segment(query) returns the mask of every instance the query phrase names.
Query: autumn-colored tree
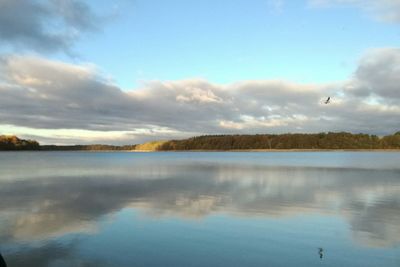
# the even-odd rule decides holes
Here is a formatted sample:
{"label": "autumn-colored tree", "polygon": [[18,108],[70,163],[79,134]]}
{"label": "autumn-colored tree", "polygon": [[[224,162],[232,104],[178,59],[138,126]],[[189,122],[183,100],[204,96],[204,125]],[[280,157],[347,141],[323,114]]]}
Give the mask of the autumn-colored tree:
{"label": "autumn-colored tree", "polygon": [[0,138],[0,150],[10,150],[8,151],[17,150],[37,150],[41,147],[40,146],[38,142],[33,140],[26,140],[18,138],[17,136],[1,135]]}

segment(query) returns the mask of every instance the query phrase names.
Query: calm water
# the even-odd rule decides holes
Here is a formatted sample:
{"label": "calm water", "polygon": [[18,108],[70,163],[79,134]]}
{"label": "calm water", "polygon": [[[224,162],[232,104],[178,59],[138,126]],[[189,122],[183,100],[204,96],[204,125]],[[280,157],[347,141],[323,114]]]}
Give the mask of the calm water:
{"label": "calm water", "polygon": [[400,266],[400,153],[315,152],[311,153],[138,153],[25,152],[19,153],[0,153],[0,250],[10,267],[109,266],[121,267],[140,266],[264,266],[375,266]]}

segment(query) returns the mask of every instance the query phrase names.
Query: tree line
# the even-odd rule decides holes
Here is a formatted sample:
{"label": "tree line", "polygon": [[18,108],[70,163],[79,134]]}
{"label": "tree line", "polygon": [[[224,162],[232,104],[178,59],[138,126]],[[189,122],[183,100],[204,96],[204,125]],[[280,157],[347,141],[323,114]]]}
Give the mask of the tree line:
{"label": "tree line", "polygon": [[267,134],[245,135],[209,135],[194,137],[182,140],[173,140],[165,142],[156,149],[160,151],[183,150],[224,150],[269,149],[400,149],[400,132],[390,135],[382,137],[381,138],[375,135],[361,134],[355,134],[344,132],[327,132],[329,133],[306,134]]}
{"label": "tree line", "polygon": [[6,151],[19,150],[65,151],[118,151],[141,150],[170,151],[201,150],[218,150],[222,151],[226,150],[277,149],[378,149],[400,149],[400,131],[394,134],[381,137],[375,135],[363,134],[355,134],[344,132],[334,132],[310,134],[302,134],[298,133],[288,134],[266,134],[244,135],[209,135],[199,136],[181,140],[159,141],[146,143],[139,145],[125,145],[121,146],[97,144],[91,145],[71,145],[67,146],[49,145],[45,145],[41,146],[37,141],[20,139],[16,136],[0,135],[0,150]]}
{"label": "tree line", "polygon": [[0,151],[32,150],[51,151],[87,151],[108,150],[106,151],[113,150],[134,150],[137,145],[126,145],[122,146],[108,145],[97,144],[91,145],[68,145],[64,146],[52,145],[40,145],[37,141],[33,140],[25,140],[13,135],[0,135]]}
{"label": "tree line", "polygon": [[124,151],[135,150],[136,145],[126,145],[120,146],[112,145],[95,144],[91,145],[65,145],[61,146],[57,145],[46,145],[40,146],[40,150],[45,151]]}

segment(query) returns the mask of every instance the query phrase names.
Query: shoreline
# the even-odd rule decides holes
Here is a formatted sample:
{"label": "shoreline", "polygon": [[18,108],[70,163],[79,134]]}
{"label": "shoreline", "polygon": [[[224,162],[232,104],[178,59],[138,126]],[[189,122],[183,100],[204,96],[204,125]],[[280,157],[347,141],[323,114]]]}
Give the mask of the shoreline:
{"label": "shoreline", "polygon": [[2,152],[105,152],[110,153],[114,152],[133,153],[152,153],[175,152],[220,152],[218,153],[225,152],[269,152],[273,153],[280,152],[400,152],[400,149],[234,149],[230,150],[0,150],[0,154]]}

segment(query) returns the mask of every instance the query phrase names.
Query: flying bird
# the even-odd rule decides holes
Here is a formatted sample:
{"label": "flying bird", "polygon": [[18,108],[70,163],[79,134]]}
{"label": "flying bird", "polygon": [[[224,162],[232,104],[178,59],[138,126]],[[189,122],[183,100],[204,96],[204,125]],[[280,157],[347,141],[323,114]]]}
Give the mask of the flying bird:
{"label": "flying bird", "polygon": [[323,103],[328,104],[330,103],[330,101],[331,97],[328,97],[326,101]]}

